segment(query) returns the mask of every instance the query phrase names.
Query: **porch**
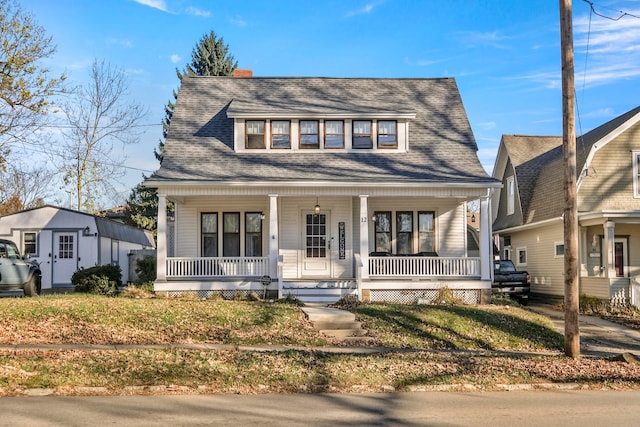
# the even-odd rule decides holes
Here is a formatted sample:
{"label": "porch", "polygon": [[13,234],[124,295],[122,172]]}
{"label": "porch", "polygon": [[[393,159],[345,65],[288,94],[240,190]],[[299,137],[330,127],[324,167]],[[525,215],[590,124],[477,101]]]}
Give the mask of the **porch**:
{"label": "porch", "polygon": [[[259,294],[268,293],[278,298],[291,294],[306,302],[332,303],[347,295],[358,296],[361,300],[364,292],[367,300],[376,300],[375,295],[394,295],[391,299],[395,302],[415,302],[422,300],[435,298],[440,288],[481,288],[480,273],[480,258],[423,256],[368,256],[368,278],[363,278],[363,266],[361,256],[357,253],[354,258],[356,277],[339,279],[325,278],[308,279],[296,278],[282,278],[282,256],[278,263],[278,270],[275,276],[270,275],[269,257],[168,257],[166,261],[166,286],[158,284],[155,290],[181,292],[196,286],[205,297],[216,291],[224,296],[233,291],[248,293],[255,292]],[[471,300],[480,298],[464,296],[463,300]],[[428,297],[430,291],[433,295]]]}

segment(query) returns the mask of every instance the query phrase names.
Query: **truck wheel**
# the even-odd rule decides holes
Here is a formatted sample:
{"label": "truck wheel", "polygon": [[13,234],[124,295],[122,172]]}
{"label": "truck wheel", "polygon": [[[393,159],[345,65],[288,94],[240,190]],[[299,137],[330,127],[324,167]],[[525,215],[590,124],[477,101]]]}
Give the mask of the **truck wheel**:
{"label": "truck wheel", "polygon": [[27,296],[36,296],[40,294],[41,290],[41,279],[39,275],[34,275],[24,284],[24,294]]}

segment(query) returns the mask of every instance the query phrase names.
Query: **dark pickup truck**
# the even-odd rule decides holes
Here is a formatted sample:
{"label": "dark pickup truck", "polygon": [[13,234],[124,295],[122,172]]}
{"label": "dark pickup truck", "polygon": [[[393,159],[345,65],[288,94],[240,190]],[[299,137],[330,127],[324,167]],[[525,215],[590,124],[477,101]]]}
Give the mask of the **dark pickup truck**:
{"label": "dark pickup truck", "polygon": [[525,306],[528,302],[530,290],[530,275],[525,271],[517,271],[514,264],[511,260],[494,260],[494,277],[492,287],[492,293],[508,296],[515,299]]}

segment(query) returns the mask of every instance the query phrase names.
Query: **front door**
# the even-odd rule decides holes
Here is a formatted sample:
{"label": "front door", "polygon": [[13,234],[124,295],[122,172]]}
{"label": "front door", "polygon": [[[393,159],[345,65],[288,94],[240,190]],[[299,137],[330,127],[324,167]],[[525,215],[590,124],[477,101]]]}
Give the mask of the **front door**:
{"label": "front door", "polygon": [[72,275],[77,269],[77,233],[59,232],[53,234],[53,255],[53,285],[66,284],[70,284]]}
{"label": "front door", "polygon": [[628,263],[627,259],[626,238],[615,238],[614,243],[614,264],[616,275],[616,277],[627,277],[627,267]]}
{"label": "front door", "polygon": [[302,219],[303,228],[302,239],[302,250],[303,254],[302,265],[302,277],[330,277],[331,273],[330,238],[330,221],[329,212],[323,212],[317,214],[313,212],[302,212]]}

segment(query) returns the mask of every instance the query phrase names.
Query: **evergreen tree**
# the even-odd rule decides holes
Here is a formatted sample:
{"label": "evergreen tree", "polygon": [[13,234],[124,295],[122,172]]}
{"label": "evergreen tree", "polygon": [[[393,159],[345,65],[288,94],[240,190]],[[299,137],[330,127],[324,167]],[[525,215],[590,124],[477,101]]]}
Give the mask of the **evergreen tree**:
{"label": "evergreen tree", "polygon": [[[213,30],[201,38],[192,51],[191,60],[181,72],[177,67],[176,72],[179,82],[185,76],[231,76],[237,67],[237,62],[229,52],[228,46],[224,44],[223,39],[217,37]],[[127,223],[156,232],[158,202],[156,189],[145,187],[139,183],[132,191],[125,209]],[[173,90],[173,101],[169,101],[165,107],[165,116],[162,121],[162,137],[154,153],[158,161],[162,163],[164,152],[164,141],[166,140],[178,95],[178,90]],[[167,202],[168,211],[173,211],[173,205]]]}
{"label": "evergreen tree", "polygon": [[[237,67],[237,62],[229,52],[228,45],[225,45],[222,37],[218,38],[213,30],[206,34],[202,37],[192,51],[191,60],[182,71],[176,68],[176,73],[179,81],[181,82],[184,76],[231,76],[233,72]],[[175,89],[173,92],[173,101],[169,101],[165,107],[165,116],[163,120],[162,137],[154,153],[159,162],[162,163],[164,152],[164,142],[167,136],[178,94]]]}

